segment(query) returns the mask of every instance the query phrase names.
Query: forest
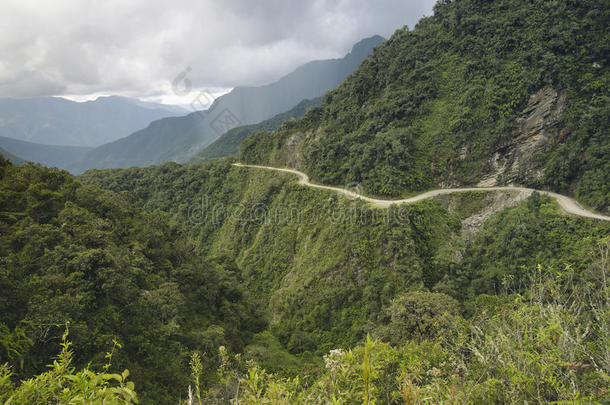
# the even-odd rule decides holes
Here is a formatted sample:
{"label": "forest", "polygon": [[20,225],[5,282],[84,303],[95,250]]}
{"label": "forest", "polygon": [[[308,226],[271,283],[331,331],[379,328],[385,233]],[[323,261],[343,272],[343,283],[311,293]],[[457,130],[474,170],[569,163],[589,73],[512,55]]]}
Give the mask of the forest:
{"label": "forest", "polygon": [[[602,294],[600,277],[607,269],[608,222],[565,216],[553,200],[536,194],[514,207],[499,210],[475,233],[463,232],[462,221],[479,211],[488,201],[486,194],[466,193],[449,202],[427,200],[393,213],[389,222],[359,201],[343,199],[330,192],[308,190],[289,175],[253,172],[223,161],[195,165],[167,164],[159,167],[91,171],[77,179],[64,172],[33,166],[4,166],[3,197],[23,202],[3,237],[3,246],[16,250],[9,263],[29,254],[42,255],[29,270],[37,278],[19,278],[19,272],[5,273],[2,283],[26,298],[18,319],[4,321],[4,342],[11,342],[12,369],[25,377],[44,370],[44,363],[61,351],[61,338],[70,320],[69,337],[75,356],[72,364],[102,372],[114,339],[122,346],[112,356],[112,369],[128,369],[143,402],[166,403],[185,395],[193,383],[189,366],[195,353],[201,364],[199,381],[206,403],[225,403],[239,381],[251,378],[250,371],[264,378],[255,384],[289,384],[281,389],[308,402],[312,395],[327,399],[311,385],[329,378],[324,359],[337,350],[353,353],[345,359],[345,387],[336,389],[352,404],[361,392],[360,378],[363,344],[369,336],[371,356],[392,357],[404,367],[400,356],[411,356],[409,350],[421,351],[421,362],[429,362],[430,344],[455,361],[476,367],[459,340],[445,346],[445,339],[472,339],[483,321],[486,328],[477,339],[490,339],[497,333],[528,333],[521,311],[541,310],[540,306],[574,298],[572,294]],[[592,331],[582,338],[593,352],[605,352],[604,324],[589,317],[609,315],[602,307],[578,307],[578,313],[560,313]],[[38,182],[38,198],[49,204],[49,195],[56,197],[56,218],[36,218],[35,208],[41,205],[17,180],[35,174],[42,179],[54,174],[61,179],[52,191]],[[498,404],[507,400],[499,394],[507,376],[492,373],[478,386],[482,375],[470,375],[458,384],[471,384]],[[300,216],[274,222],[248,213],[248,209],[266,204],[272,213],[292,203],[304,208]],[[99,247],[86,244],[91,234],[105,229],[123,229],[122,241],[113,241],[114,231]],[[371,360],[378,373],[395,382],[394,395],[402,396],[398,378],[406,369],[383,370],[382,362]],[[55,238],[36,236],[18,250],[14,240],[26,229],[31,233],[54,230]],[[599,381],[578,381],[578,394],[596,398]],[[115,274],[116,283],[95,281],[87,267],[104,269],[108,276]],[[536,304],[530,295],[536,287],[558,295]],[[529,312],[531,325],[546,325],[551,314]],[[514,331],[495,330],[502,322],[493,317],[513,317]],[[222,207],[246,207],[240,218],[223,214]],[[576,362],[577,352],[557,350],[562,362]],[[533,384],[539,371],[514,365]],[[336,212],[360,213],[348,221],[331,221]],[[511,339],[512,350],[531,350],[528,342]],[[210,203],[205,210],[219,215],[193,216],[204,200]],[[552,391],[545,398],[571,398],[566,391]],[[411,384],[423,394],[432,388],[412,379]],[[595,379],[608,374],[603,362],[599,360]],[[449,381],[439,376],[436,389],[445,392]],[[73,291],[82,291],[81,307],[73,302]],[[82,194],[89,189],[95,197],[88,205]],[[91,330],[105,333],[106,339],[93,339]],[[517,394],[525,400],[533,400],[530,391]],[[601,296],[585,305],[602,305]],[[41,332],[43,321],[54,326]],[[581,376],[593,379],[592,368]],[[60,286],[37,280],[56,280]],[[558,366],[548,375],[567,369]],[[387,392],[378,386],[376,395]],[[549,360],[540,358],[541,367]]]}
{"label": "forest", "polygon": [[381,209],[327,190],[304,188],[294,175],[234,166],[235,161],[301,168],[316,182],[332,185],[359,184],[367,196],[400,196],[431,188],[477,183],[493,170],[488,160],[520,140],[519,119],[534,93],[565,94],[565,105],[548,113],[557,119],[530,136],[547,140],[530,157],[529,169],[518,168],[513,180],[523,185],[562,192],[601,212],[608,212],[610,193],[608,34],[609,9],[603,1],[440,0],[431,17],[423,18],[414,29],[402,28],[380,46],[348,79],[300,118],[257,128],[237,128],[220,152],[233,154],[236,138],[243,138],[238,155],[203,163],[170,163],[142,168],[90,170],[77,177],[61,170],[30,164],[16,166],[0,158],[0,404],[403,404],[608,403],[610,399],[610,222],[565,214],[552,198],[536,193],[522,200],[509,193],[469,192]]}

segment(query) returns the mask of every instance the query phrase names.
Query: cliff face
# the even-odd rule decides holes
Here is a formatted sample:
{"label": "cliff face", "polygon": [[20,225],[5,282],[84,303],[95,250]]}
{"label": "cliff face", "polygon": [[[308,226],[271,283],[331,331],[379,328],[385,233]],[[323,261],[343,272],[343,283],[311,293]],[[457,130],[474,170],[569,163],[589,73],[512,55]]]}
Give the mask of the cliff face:
{"label": "cliff face", "polygon": [[540,159],[540,155],[545,152],[550,140],[554,137],[565,136],[565,130],[560,130],[559,126],[561,117],[566,105],[566,94],[565,90],[560,91],[547,87],[532,95],[527,105],[521,112],[516,120],[518,131],[515,137],[511,139],[510,143],[497,150],[486,162],[488,171],[485,175],[476,185],[481,186],[489,186],[513,184],[527,184],[541,179],[543,172],[544,161]]}

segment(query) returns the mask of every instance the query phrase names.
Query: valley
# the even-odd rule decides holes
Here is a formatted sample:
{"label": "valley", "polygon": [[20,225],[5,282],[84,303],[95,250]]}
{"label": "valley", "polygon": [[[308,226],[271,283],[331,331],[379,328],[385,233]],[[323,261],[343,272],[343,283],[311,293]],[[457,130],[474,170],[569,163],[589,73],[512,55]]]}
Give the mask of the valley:
{"label": "valley", "polygon": [[[47,17],[62,22],[56,41],[76,38],[71,48],[52,44],[32,26],[25,32],[12,25],[5,35],[19,31],[29,46],[13,49],[11,57],[28,59],[8,71],[9,59],[0,61],[0,91],[15,93],[0,100],[0,404],[135,404],[345,404],[607,404],[610,400],[610,244],[610,8],[602,1],[441,0],[428,4],[428,16],[414,19],[416,2],[267,3],[233,2],[213,4],[185,1],[190,7],[134,2],[111,11],[95,4],[78,19],[59,6],[47,13],[11,5],[16,20],[27,15],[42,26]],[[191,96],[225,92],[205,109],[184,114],[179,108],[122,97],[102,97],[81,104],[47,94],[88,96],[105,89],[177,101],[176,82]],[[79,66],[65,63],[58,49],[73,51]],[[10,49],[16,41],[0,35],[0,44]],[[230,115],[230,125],[216,125],[221,114]]]}

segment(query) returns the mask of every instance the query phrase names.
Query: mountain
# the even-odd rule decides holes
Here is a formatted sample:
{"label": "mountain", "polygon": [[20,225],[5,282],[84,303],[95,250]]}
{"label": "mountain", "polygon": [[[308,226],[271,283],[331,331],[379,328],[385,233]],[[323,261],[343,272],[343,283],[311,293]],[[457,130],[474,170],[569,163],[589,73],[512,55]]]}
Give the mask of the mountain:
{"label": "mountain", "polygon": [[148,127],[120,140],[98,147],[87,154],[83,160],[73,167],[73,171],[78,173],[90,168],[100,168],[144,166],[171,161],[184,162],[229,130],[235,127],[257,123],[289,110],[302,100],[318,97],[339,85],[384,39],[379,36],[374,36],[358,42],[346,56],[340,59],[316,61],[305,64],[276,82],[258,87],[238,87],[215,100],[209,110],[194,113],[178,118],[168,118],[153,122]]}
{"label": "mountain", "polygon": [[[486,360],[498,357],[497,351],[487,352],[483,360],[464,347],[488,348],[498,326],[516,339],[501,339],[503,356],[509,356],[511,364],[521,364],[525,353],[536,353],[547,340],[544,353],[556,353],[557,347],[546,335],[531,334],[532,325],[551,331],[557,328],[556,312],[548,308],[549,318],[533,316],[542,313],[541,308],[524,297],[533,278],[549,283],[534,290],[538,297],[555,279],[567,279],[567,291],[586,291],[587,283],[578,285],[570,280],[598,280],[603,262],[610,222],[565,215],[555,202],[544,196],[520,197],[510,193],[464,193],[383,209],[327,191],[300,186],[296,176],[264,170],[234,167],[225,159],[202,164],[190,165],[171,163],[143,168],[91,170],[79,177],[79,181],[115,192],[153,214],[164,214],[186,225],[196,257],[215,260],[242,277],[242,287],[256,299],[269,322],[266,330],[249,339],[240,356],[279,376],[315,377],[328,370],[325,366],[338,347],[355,347],[368,338],[381,339],[376,348],[393,348],[393,357],[375,356],[371,363],[383,381],[376,382],[378,403],[396,403],[383,400],[383,393],[400,391],[400,370],[418,370],[424,382],[431,363],[437,365],[454,358],[464,362],[463,379],[481,391],[472,403],[511,403],[508,397],[493,401],[506,384],[513,384],[503,365],[494,366],[493,375],[487,375]],[[576,323],[596,329],[587,340],[595,352],[606,347],[607,334],[599,333],[604,312],[583,310]],[[360,387],[362,351],[354,364],[344,357],[333,361],[354,371],[348,387]],[[214,400],[214,391],[236,393],[240,387],[225,388],[207,380],[209,403],[230,403],[231,397]],[[546,359],[543,364],[554,368],[545,382],[574,372]],[[524,369],[520,377],[536,383],[541,378],[538,370]],[[269,403],[310,404],[312,399],[279,401],[270,396]],[[580,386],[583,393],[597,392],[598,382]],[[206,364],[226,364],[221,352],[217,361],[213,351]],[[237,373],[242,364],[229,352],[229,363]],[[451,367],[440,381],[449,386],[455,369]],[[142,370],[132,378],[150,383],[151,378]],[[553,302],[560,309],[569,293]],[[498,378],[503,382],[491,393],[489,388]],[[498,322],[486,324],[482,333],[479,329],[482,320]],[[464,390],[462,398],[472,398],[472,390]],[[286,389],[306,390],[309,384]],[[343,403],[365,403],[347,398]],[[572,356],[572,350],[556,356]],[[589,313],[600,315],[591,322]],[[516,345],[512,350],[506,346],[510,341]],[[434,383],[420,383],[428,389]],[[338,367],[337,375],[347,378]],[[509,315],[513,322],[503,323]],[[432,403],[442,403],[440,396]]]}
{"label": "mountain", "polygon": [[[431,404],[609,403],[610,221],[570,215],[550,196],[503,190],[462,192],[382,207],[326,189],[304,186],[294,174],[234,165],[232,158],[192,165],[169,162],[157,166],[90,170],[77,177],[59,170],[30,165],[15,167],[0,157],[0,391],[0,400],[14,403],[99,402],[131,403],[136,389],[142,403],[276,404]],[[608,6],[601,0],[444,0],[411,31],[400,29],[317,107],[271,131],[257,131],[241,141],[240,161],[305,169],[315,182],[353,187],[368,195],[397,196],[428,188],[519,183],[560,190],[602,210],[608,199],[609,145]]]}
{"label": "mountain", "polygon": [[238,154],[239,146],[244,139],[256,132],[261,131],[271,131],[276,129],[285,121],[303,116],[309,108],[318,107],[321,103],[323,98],[319,97],[311,100],[304,100],[288,111],[277,115],[272,118],[256,124],[237,127],[230,130],[223,134],[223,135],[194,156],[188,163],[200,163],[219,159],[224,157]]}
{"label": "mountain", "polygon": [[413,31],[401,29],[385,42],[340,86],[327,94],[321,108],[310,111],[306,116],[270,134],[259,133],[243,141],[241,158],[244,162],[296,167],[306,172],[314,181],[335,185],[358,183],[366,193],[383,196],[398,196],[430,188],[470,185],[500,185],[512,183],[550,189],[575,196],[585,204],[610,213],[610,138],[607,134],[610,126],[610,34],[607,29],[608,11],[600,12],[596,1],[554,3],[549,1],[519,2],[500,0],[491,2],[459,1],[437,3],[434,16],[420,21]]}
{"label": "mountain", "polygon": [[49,145],[76,146],[97,146],[126,136],[137,130],[145,127],[151,122],[165,117],[185,115],[186,111],[180,108],[159,104],[143,102],[139,100],[116,96],[100,97],[93,101],[76,102],[60,97],[16,98],[0,98],[0,136]]}
{"label": "mountain", "polygon": [[19,157],[23,160],[41,164],[50,167],[55,167],[63,169],[67,169],[69,165],[83,157],[92,148],[88,147],[71,146],[51,145],[41,144],[23,141],[6,137],[0,137],[0,147],[10,153]]}

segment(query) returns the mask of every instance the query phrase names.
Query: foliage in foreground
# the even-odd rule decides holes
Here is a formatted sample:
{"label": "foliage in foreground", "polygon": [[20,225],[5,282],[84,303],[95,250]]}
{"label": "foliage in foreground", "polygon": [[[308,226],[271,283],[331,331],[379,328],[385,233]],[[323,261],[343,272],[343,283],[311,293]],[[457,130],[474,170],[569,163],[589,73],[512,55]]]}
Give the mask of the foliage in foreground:
{"label": "foliage in foreground", "polygon": [[[217,371],[217,382],[207,389],[200,382],[205,365],[197,352],[191,356],[192,384],[189,388],[184,404],[392,404],[502,404],[511,403],[602,404],[610,401],[610,348],[607,343],[610,339],[610,243],[600,247],[601,257],[591,269],[588,279],[576,282],[570,269],[559,272],[544,270],[540,265],[529,275],[530,287],[523,293],[507,293],[483,300],[478,312],[467,325],[456,323],[442,326],[452,331],[430,339],[412,339],[394,346],[368,336],[363,344],[353,349],[336,349],[324,356],[324,369],[289,378],[270,373],[241,355],[230,355],[224,346],[219,347],[220,366]],[[73,355],[65,332],[60,355],[47,372],[13,387],[7,365],[0,366],[0,400],[5,404],[129,404],[138,402],[133,383],[127,380],[128,371],[118,374],[106,373],[109,363],[100,374],[87,369],[77,372],[71,364]],[[504,287],[511,292],[510,280]]]}
{"label": "foliage in foreground", "polygon": [[[540,266],[530,275],[531,285],[523,294],[506,294],[502,297],[488,297],[488,302],[504,300],[505,305],[482,305],[468,325],[453,325],[453,334],[435,339],[411,340],[396,346],[368,337],[363,345],[350,350],[337,349],[324,356],[325,368],[321,373],[305,373],[293,378],[284,378],[266,371],[251,361],[244,361],[241,355],[229,356],[224,348],[220,348],[221,365],[218,371],[218,383],[208,391],[191,395],[189,403],[284,404],[450,404],[566,403],[597,404],[608,403],[610,379],[610,272],[606,246],[602,257],[593,270],[591,283],[582,283],[575,287],[570,271],[558,272],[543,271]],[[193,376],[197,376],[201,369],[201,365],[193,368]]]}
{"label": "foliage in foreground", "polygon": [[[62,337],[61,351],[56,360],[49,366],[49,370],[35,377],[22,381],[16,387],[11,383],[12,372],[7,364],[0,365],[0,401],[6,405],[18,404],[23,405],[45,404],[62,405],[122,405],[139,403],[134,389],[134,383],[127,380],[130,371],[125,370],[120,374],[113,374],[107,372],[111,365],[112,352],[105,355],[109,362],[103,366],[104,372],[95,372],[87,368],[77,372],[73,366],[73,352],[70,347],[72,343],[67,340],[68,328]],[[115,343],[115,347],[120,345]]]}

